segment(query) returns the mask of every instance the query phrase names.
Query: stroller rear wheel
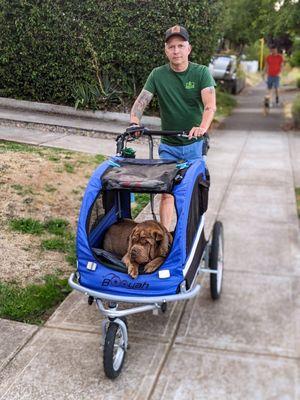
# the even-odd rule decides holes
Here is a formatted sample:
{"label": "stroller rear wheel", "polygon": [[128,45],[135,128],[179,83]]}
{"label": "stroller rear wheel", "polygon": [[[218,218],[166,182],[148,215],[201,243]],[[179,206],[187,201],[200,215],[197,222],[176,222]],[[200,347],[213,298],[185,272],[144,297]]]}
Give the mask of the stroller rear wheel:
{"label": "stroller rear wheel", "polygon": [[111,379],[117,378],[120,373],[124,363],[126,352],[128,339],[127,336],[127,324],[125,318],[121,320],[121,323],[117,322],[110,322],[107,329],[106,333],[104,346],[103,361],[104,371],[107,377]]}
{"label": "stroller rear wheel", "polygon": [[222,284],[224,263],[224,242],[223,225],[220,221],[216,221],[213,230],[211,247],[209,259],[209,268],[217,272],[218,273],[210,273],[210,286],[211,296],[213,300],[217,300],[220,296],[222,288]]}

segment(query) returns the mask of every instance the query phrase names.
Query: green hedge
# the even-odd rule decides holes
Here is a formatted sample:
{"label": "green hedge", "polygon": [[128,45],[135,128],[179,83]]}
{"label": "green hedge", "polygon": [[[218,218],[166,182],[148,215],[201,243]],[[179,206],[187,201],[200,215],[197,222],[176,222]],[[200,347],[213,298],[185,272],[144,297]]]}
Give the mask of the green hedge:
{"label": "green hedge", "polygon": [[296,96],[293,102],[292,107],[292,114],[294,122],[295,128],[299,129],[300,127],[300,95]]}
{"label": "green hedge", "polygon": [[119,87],[123,97],[132,98],[139,91],[152,68],[165,62],[163,51],[165,30],[176,23],[185,25],[190,32],[190,40],[193,47],[192,60],[201,63],[207,64],[216,46],[218,34],[217,28],[221,9],[221,1],[203,0],[175,0],[152,1],[148,0],[108,0],[104,1],[84,0],[0,0],[0,96],[74,105],[74,88],[78,88],[81,84],[99,85],[105,79]]}

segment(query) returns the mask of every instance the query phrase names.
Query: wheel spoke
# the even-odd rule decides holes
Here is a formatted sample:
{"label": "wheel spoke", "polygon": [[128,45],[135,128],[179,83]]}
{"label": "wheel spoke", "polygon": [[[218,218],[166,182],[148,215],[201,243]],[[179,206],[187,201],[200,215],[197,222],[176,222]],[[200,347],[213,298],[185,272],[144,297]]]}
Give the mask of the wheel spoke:
{"label": "wheel spoke", "polygon": [[223,240],[222,233],[220,233],[219,236],[219,244],[218,248],[219,252],[218,257],[218,263],[217,270],[218,268],[217,281],[217,290],[219,294],[221,290],[222,281],[223,269]]}
{"label": "wheel spoke", "polygon": [[117,332],[116,334],[114,346],[113,363],[114,369],[117,370],[118,370],[122,362],[124,355],[125,350],[124,349],[124,340],[122,331],[120,327],[119,327]]}

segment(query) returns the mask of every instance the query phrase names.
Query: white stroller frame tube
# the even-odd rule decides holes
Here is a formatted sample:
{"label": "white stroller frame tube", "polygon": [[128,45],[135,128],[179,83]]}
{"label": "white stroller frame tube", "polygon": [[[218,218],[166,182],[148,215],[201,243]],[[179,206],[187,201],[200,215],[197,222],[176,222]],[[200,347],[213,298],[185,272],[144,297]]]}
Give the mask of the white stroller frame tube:
{"label": "white stroller frame tube", "polygon": [[[103,292],[93,290],[80,285],[79,283],[75,282],[75,273],[72,273],[69,278],[68,282],[71,287],[76,290],[83,293],[96,299],[112,301],[113,302],[138,303],[147,304],[152,304],[178,301],[190,299],[196,296],[201,288],[200,284],[197,284],[194,288],[182,293],[175,294],[171,295],[159,296],[128,296],[114,295]],[[121,310],[117,313],[122,312]]]}
{"label": "white stroller frame tube", "polygon": [[156,303],[132,308],[130,309],[121,310],[117,310],[118,304],[115,305],[117,306],[113,309],[109,308],[109,309],[105,308],[101,300],[102,299],[96,299],[96,303],[99,310],[103,315],[109,318],[117,318],[122,317],[133,314],[149,311],[160,308],[160,305]]}

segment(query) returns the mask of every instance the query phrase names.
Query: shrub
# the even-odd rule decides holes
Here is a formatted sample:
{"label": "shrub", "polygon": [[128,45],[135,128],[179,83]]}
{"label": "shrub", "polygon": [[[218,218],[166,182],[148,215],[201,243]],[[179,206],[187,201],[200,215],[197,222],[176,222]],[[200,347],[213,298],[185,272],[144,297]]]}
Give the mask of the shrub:
{"label": "shrub", "polygon": [[292,67],[300,67],[300,49],[298,49],[296,50],[292,53],[290,60],[290,63]]}
{"label": "shrub", "polygon": [[[0,96],[12,97],[38,101],[45,101],[64,104],[83,105],[85,96],[90,96],[94,107],[107,107],[118,101],[119,91],[123,100],[132,99],[142,87],[145,80],[152,68],[165,62],[163,51],[164,33],[167,28],[178,23],[186,26],[190,33],[193,47],[192,60],[201,63],[207,63],[215,49],[218,37],[218,21],[222,4],[221,0],[212,1],[208,0],[192,0],[188,2],[184,0],[166,0],[162,2],[151,0],[109,0],[105,1],[87,0],[46,0],[38,2],[34,0],[1,0],[0,19]],[[99,83],[106,75],[110,78],[106,86],[111,90],[98,93]],[[94,88],[94,94],[84,92],[84,97],[77,95],[82,87]]]}
{"label": "shrub", "polygon": [[300,95],[297,95],[295,99],[292,106],[292,114],[294,122],[296,128],[300,128]]}
{"label": "shrub", "polygon": [[[250,45],[246,46],[244,52],[245,50],[246,59],[249,60],[255,60],[259,61],[260,57],[260,54],[261,44],[259,40],[258,40]],[[265,45],[263,51],[263,58],[265,59],[269,52],[268,46]]]}
{"label": "shrub", "polygon": [[234,107],[236,106],[237,102],[235,98],[230,94],[226,92],[219,87],[218,87],[216,92],[217,98],[217,113],[216,118],[218,119],[219,116],[226,116],[230,115]]}

